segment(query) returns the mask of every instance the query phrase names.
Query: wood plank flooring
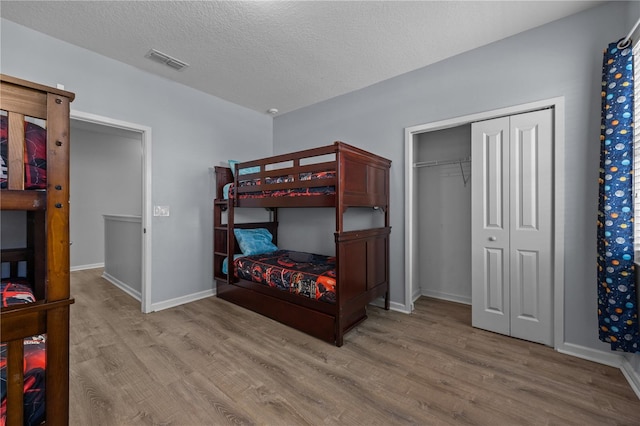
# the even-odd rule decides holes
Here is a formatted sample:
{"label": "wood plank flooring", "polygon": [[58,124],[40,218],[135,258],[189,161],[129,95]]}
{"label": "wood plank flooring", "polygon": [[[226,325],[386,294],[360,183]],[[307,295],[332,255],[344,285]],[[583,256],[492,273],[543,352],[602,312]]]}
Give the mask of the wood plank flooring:
{"label": "wood plank flooring", "polygon": [[152,314],[141,314],[138,302],[104,280],[99,269],[71,273],[73,304],[71,308],[71,425],[215,425],[238,424],[277,425],[405,425],[640,425],[640,402],[619,370],[561,354],[551,348],[471,328],[469,306],[425,298],[417,300],[415,314],[409,315],[370,307],[368,320],[346,335],[344,347],[338,348],[214,297]]}

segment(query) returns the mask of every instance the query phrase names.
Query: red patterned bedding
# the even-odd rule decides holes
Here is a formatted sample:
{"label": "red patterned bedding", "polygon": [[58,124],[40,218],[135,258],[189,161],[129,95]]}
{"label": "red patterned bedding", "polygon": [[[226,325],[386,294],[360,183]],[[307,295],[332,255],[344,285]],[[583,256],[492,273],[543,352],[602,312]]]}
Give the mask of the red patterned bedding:
{"label": "red patterned bedding", "polygon": [[[25,175],[25,189],[42,189],[46,188],[46,130],[40,126],[30,122],[25,121],[25,135],[26,147],[24,155]],[[0,115],[0,188],[4,189],[7,188],[8,175],[7,171],[8,153],[8,120],[6,115]]]}
{"label": "red patterned bedding", "polygon": [[35,301],[35,298],[31,289],[26,279],[22,278],[17,278],[13,279],[9,279],[5,280],[3,279],[0,285],[0,292],[2,303],[2,307],[6,307],[19,304],[31,303]]}
{"label": "red patterned bedding", "polygon": [[236,277],[251,281],[309,298],[329,303],[335,303],[335,289],[336,285],[335,258],[321,255],[295,252],[287,250],[279,250],[272,253],[241,257],[234,260]]}
{"label": "red patterned bedding", "polygon": [[[299,188],[295,188],[276,190],[265,190],[263,191],[258,188],[263,183],[260,178],[239,180],[239,187],[250,187],[255,186],[257,187],[255,192],[242,193],[239,198],[259,198],[276,197],[299,196],[330,195],[335,194],[335,186],[331,185],[327,186],[323,186]],[[324,171],[326,172],[306,173],[300,173],[298,181],[307,181],[319,179],[326,179],[335,178],[335,171]],[[264,179],[267,185],[282,183],[289,183],[294,182],[294,175],[286,175],[277,177],[268,177]],[[230,184],[228,192],[232,199],[235,195],[233,188],[233,184]]]}
{"label": "red patterned bedding", "polygon": [[[45,411],[45,390],[44,386],[46,361],[46,335],[38,335],[24,340],[24,421],[26,425],[38,425],[44,421]],[[23,279],[3,280],[0,286],[0,293],[3,307],[14,305],[34,302],[35,298],[30,288]],[[6,422],[7,403],[6,398],[7,392],[6,381],[7,373],[6,369],[7,349],[5,344],[0,344],[0,392],[1,396],[0,413],[0,426],[4,426]]]}

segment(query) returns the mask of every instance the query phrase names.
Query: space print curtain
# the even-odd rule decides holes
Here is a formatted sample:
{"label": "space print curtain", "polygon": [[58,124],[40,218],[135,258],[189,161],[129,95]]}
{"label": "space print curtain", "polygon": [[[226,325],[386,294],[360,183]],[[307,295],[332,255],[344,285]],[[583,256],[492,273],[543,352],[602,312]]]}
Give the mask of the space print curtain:
{"label": "space print curtain", "polygon": [[600,183],[598,217],[598,311],[600,340],[610,343],[612,350],[631,352],[640,351],[640,341],[634,265],[633,209],[633,92],[633,66],[632,43],[612,42],[605,51],[603,63],[600,172]]}

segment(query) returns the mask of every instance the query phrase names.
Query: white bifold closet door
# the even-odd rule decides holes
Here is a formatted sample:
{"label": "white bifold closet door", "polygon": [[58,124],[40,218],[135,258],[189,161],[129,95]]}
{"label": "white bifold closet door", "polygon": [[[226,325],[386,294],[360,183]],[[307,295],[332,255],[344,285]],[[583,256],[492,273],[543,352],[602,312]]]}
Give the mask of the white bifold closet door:
{"label": "white bifold closet door", "polygon": [[472,255],[472,326],[553,346],[553,295],[552,254],[553,224],[552,214],[553,190],[553,149],[552,110],[549,109],[472,123]]}

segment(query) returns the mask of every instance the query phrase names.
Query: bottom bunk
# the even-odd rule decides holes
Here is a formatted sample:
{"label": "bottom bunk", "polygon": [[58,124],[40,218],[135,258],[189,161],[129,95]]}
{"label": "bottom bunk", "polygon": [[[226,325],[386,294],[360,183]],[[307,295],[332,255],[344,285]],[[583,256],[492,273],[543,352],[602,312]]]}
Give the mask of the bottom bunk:
{"label": "bottom bunk", "polygon": [[[255,255],[236,255],[232,265],[224,268],[232,269],[225,279],[217,278],[217,296],[338,346],[342,346],[345,333],[367,318],[366,309],[368,304],[379,297],[385,297],[385,309],[389,309],[388,250],[389,227],[336,233],[336,257],[331,257],[277,249]],[[249,228],[251,224],[241,224],[244,229]]]}
{"label": "bottom bunk", "polygon": [[46,302],[36,299],[33,289],[27,279],[27,264],[30,252],[25,249],[2,250],[2,281],[1,288],[2,310],[0,318],[1,326],[0,361],[1,390],[0,425],[37,425],[45,422],[50,425],[68,424],[68,398],[60,395],[68,395],[69,337],[69,309],[72,299],[54,302]]}

